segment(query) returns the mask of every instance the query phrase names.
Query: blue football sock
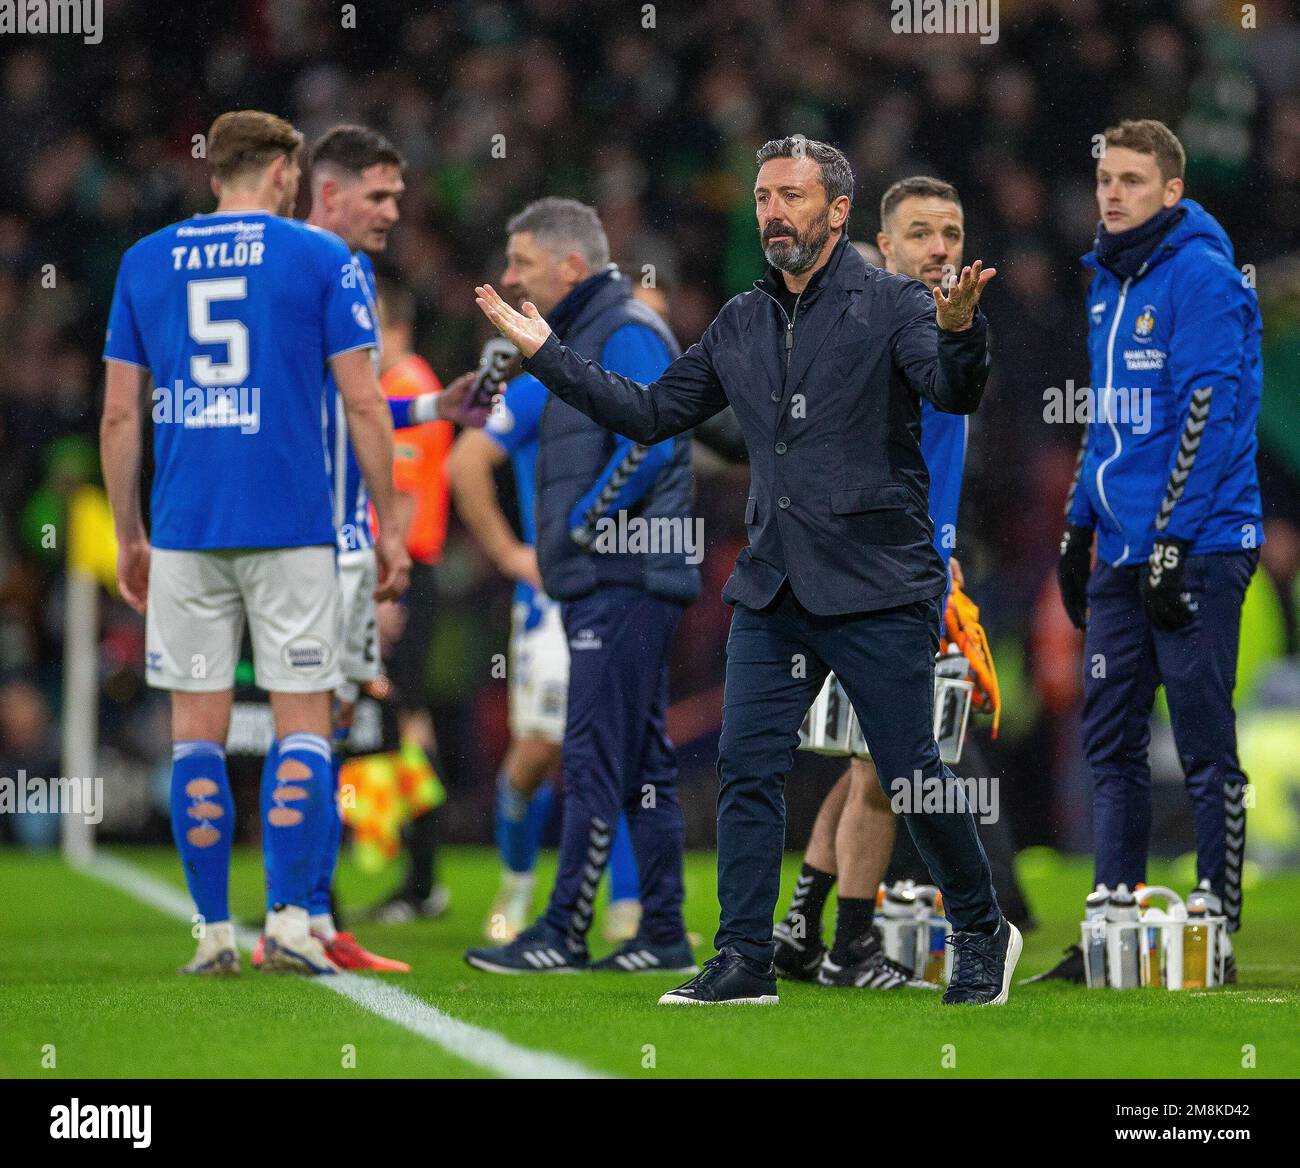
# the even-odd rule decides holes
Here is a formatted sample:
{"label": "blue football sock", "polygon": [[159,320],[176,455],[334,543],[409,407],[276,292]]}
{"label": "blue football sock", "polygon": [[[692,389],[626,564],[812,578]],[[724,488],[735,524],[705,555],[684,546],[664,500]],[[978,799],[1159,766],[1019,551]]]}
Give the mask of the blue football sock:
{"label": "blue football sock", "polygon": [[496,807],[496,836],[498,848],[503,862],[514,873],[527,873],[533,871],[540,842],[553,802],[550,784],[546,783],[530,798],[517,791],[503,773],[498,775]]}
{"label": "blue football sock", "polygon": [[640,900],[639,878],[626,815],[620,814],[609,862],[610,886],[610,901]]}
{"label": "blue football sock", "polygon": [[[279,741],[273,739],[265,759],[261,773],[259,802],[261,819],[265,832],[266,816],[272,804],[272,793],[276,787],[275,773],[279,763]],[[273,857],[268,850],[264,848],[265,888],[266,908],[268,912],[274,908],[271,894]]]}
{"label": "blue football sock", "polygon": [[338,804],[338,791],[341,760],[336,754],[330,763],[333,779],[327,811],[327,830],[324,846],[321,853],[309,905],[309,913],[313,916],[327,915],[331,912],[330,897],[332,883],[342,841],[343,826]]}
{"label": "blue football sock", "polygon": [[533,795],[528,807],[528,845],[531,850],[530,867],[535,865],[538,852],[547,827],[551,819],[555,804],[554,790],[550,780],[545,780]]}
{"label": "blue football sock", "polygon": [[321,735],[294,732],[280,742],[272,785],[263,791],[264,848],[271,905],[308,907],[329,832],[329,804],[333,787],[333,767],[329,745]]}
{"label": "blue football sock", "polygon": [[214,924],[230,920],[228,893],[230,860],[234,831],[234,808],[223,747],[213,742],[187,741],[174,743],[171,788],[171,815],[173,835],[180,854],[188,886],[198,912],[205,922]]}

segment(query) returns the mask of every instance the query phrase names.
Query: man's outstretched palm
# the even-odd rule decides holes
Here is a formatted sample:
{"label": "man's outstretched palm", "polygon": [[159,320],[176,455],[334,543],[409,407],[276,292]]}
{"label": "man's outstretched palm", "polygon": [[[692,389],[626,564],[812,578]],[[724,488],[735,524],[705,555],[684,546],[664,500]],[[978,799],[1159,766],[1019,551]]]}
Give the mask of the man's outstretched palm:
{"label": "man's outstretched palm", "polygon": [[552,330],[531,301],[524,301],[522,313],[514,309],[502,299],[492,286],[487,284],[476,287],[476,303],[497,330],[517,347],[525,358],[533,356],[550,335]]}
{"label": "man's outstretched palm", "polygon": [[976,308],[985,286],[996,274],[996,268],[983,268],[982,261],[976,260],[973,265],[964,267],[959,275],[946,290],[939,286],[933,288],[932,293],[936,308],[937,325],[947,331],[963,331],[971,325]]}

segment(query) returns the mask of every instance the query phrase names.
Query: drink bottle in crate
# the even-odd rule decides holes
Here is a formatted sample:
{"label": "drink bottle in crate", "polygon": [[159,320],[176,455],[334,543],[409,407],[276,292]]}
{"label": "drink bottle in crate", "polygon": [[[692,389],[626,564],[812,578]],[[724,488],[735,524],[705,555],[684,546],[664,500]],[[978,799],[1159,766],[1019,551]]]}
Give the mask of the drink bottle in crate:
{"label": "drink bottle in crate", "polygon": [[[1181,897],[1171,889],[1161,886],[1147,886],[1140,889],[1136,898],[1142,925],[1140,932],[1141,985],[1154,988],[1165,987],[1171,990],[1180,990],[1183,985],[1183,945],[1186,909]],[[1164,900],[1164,909],[1152,904],[1152,900]]]}
{"label": "drink bottle in crate", "polygon": [[934,885],[920,885],[914,890],[918,903],[918,925],[923,932],[923,938],[926,942],[926,951],[917,976],[934,983],[946,983],[949,977],[951,954],[950,948],[946,944],[946,939],[952,928],[944,916],[942,893]]}
{"label": "drink bottle in crate", "polygon": [[1221,900],[1210,888],[1209,881],[1205,878],[1190,895],[1187,901],[1187,921],[1184,931],[1184,955],[1183,984],[1185,988],[1201,988],[1222,984],[1224,959],[1226,955],[1226,933]]}
{"label": "drink bottle in crate", "polygon": [[[886,889],[876,917],[885,956],[906,968],[915,976],[920,976],[924,966],[924,955],[928,947],[928,933],[918,921],[918,900],[911,881],[901,881]],[[925,912],[925,906],[921,906],[920,911]]]}
{"label": "drink bottle in crate", "polygon": [[1136,898],[1122,882],[1111,894],[1105,912],[1107,939],[1107,965],[1109,985],[1113,988],[1122,989],[1137,988],[1140,984],[1139,933],[1141,926]]}
{"label": "drink bottle in crate", "polygon": [[1084,958],[1085,982],[1088,988],[1104,988],[1107,983],[1107,966],[1106,962],[1107,936],[1106,914],[1111,892],[1105,885],[1099,883],[1094,891],[1085,900],[1085,918],[1082,925],[1081,946]]}

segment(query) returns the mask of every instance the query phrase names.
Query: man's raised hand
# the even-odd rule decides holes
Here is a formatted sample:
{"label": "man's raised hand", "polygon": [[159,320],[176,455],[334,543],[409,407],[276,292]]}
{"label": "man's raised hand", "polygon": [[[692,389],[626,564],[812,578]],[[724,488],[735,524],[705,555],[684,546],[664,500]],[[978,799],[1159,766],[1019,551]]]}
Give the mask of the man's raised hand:
{"label": "man's raised hand", "polygon": [[498,331],[518,348],[525,358],[530,358],[541,348],[552,331],[531,301],[524,301],[522,314],[504,301],[491,285],[476,286],[476,303]]}
{"label": "man's raised hand", "polygon": [[984,286],[996,275],[996,268],[982,269],[982,262],[977,260],[974,264],[963,268],[958,278],[953,281],[946,294],[939,286],[932,290],[936,308],[936,320],[939,327],[950,332],[963,331],[970,327]]}

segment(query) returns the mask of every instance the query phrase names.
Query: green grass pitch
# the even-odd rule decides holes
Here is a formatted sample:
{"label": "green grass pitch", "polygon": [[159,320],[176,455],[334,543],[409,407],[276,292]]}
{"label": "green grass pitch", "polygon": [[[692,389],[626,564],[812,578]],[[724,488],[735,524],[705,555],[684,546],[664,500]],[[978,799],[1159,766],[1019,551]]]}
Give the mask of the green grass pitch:
{"label": "green grass pitch", "polygon": [[[1002,1009],[949,1009],[924,992],[833,991],[782,982],[777,1008],[673,1009],[656,1007],[656,997],[679,979],[650,975],[495,977],[464,966],[461,951],[476,942],[498,878],[495,855],[486,849],[450,849],[443,858],[444,877],[453,889],[452,914],[442,921],[357,928],[363,943],[414,964],[414,974],[384,976],[461,1021],[492,1030],[519,1046],[566,1057],[593,1071],[623,1077],[853,1076],[876,1077],[1295,1077],[1300,1069],[1300,965],[1293,914],[1300,899],[1300,875],[1260,877],[1246,891],[1246,928],[1238,940],[1241,986],[1207,991],[1092,992],[1052,985],[1017,988]],[[5,1077],[437,1077],[486,1073],[350,1001],[295,979],[244,972],[239,979],[185,979],[173,970],[193,953],[185,926],[51,857],[10,852],[0,853],[0,1071]],[[1089,864],[1038,850],[1021,856],[1021,870],[1041,927],[1027,937],[1018,976],[1045,969],[1076,934]],[[716,918],[712,854],[687,857],[688,922],[706,957]],[[258,854],[242,849],[235,856],[232,892],[235,916],[253,922],[259,917],[261,878]],[[112,849],[111,854],[182,887],[179,862],[168,849]],[[338,881],[344,907],[369,903],[386,889],[343,864]],[[1151,881],[1189,887],[1185,870],[1167,864],[1152,869]],[[783,897],[793,883],[798,858],[789,855]],[[539,872],[539,888],[549,887],[550,859]]]}

